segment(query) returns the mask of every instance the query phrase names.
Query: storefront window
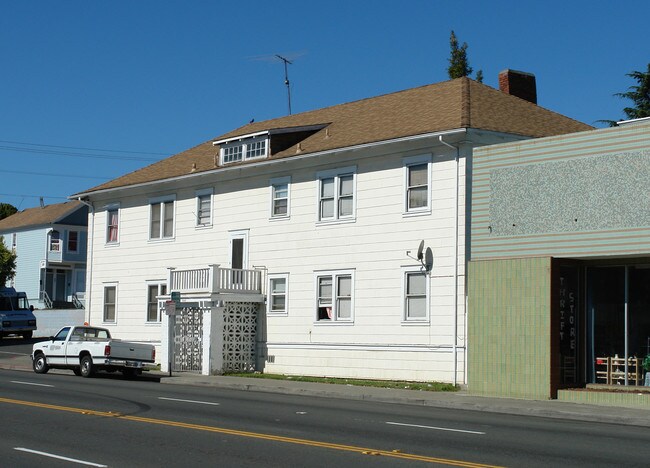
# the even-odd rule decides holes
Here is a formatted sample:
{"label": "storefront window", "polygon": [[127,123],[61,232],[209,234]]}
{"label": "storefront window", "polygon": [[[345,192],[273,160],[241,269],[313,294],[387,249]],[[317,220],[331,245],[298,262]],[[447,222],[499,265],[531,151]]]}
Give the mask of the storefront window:
{"label": "storefront window", "polygon": [[588,377],[590,382],[611,385],[644,385],[643,361],[650,353],[650,265],[631,265],[612,267],[596,267],[587,269],[587,351]]}

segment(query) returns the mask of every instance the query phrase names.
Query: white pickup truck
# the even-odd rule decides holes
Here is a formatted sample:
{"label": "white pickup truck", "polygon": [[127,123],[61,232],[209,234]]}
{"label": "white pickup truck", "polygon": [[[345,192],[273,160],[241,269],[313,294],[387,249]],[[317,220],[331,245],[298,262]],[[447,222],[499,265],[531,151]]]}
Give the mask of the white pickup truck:
{"label": "white pickup truck", "polygon": [[120,369],[127,378],[140,374],[143,369],[154,365],[155,357],[155,349],[154,345],[129,342],[111,338],[109,330],[102,328],[87,326],[65,326],[56,335],[48,340],[39,342],[33,345],[32,357],[33,369],[36,373],[45,374],[50,368],[71,369],[77,375],[90,378],[98,369],[112,372]]}

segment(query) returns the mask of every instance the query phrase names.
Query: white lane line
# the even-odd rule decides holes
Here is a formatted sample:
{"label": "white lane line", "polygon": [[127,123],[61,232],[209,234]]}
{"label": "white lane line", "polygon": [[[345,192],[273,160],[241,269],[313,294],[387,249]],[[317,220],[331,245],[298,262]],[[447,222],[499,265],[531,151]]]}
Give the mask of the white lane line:
{"label": "white lane line", "polygon": [[173,401],[191,403],[201,404],[208,405],[212,405],[216,406],[221,405],[218,403],[201,401],[178,399],[162,397],[158,397],[158,399],[163,400]]}
{"label": "white lane line", "polygon": [[484,435],[487,433],[483,432],[473,431],[448,428],[429,426],[410,424],[394,422],[386,422],[386,424],[392,425],[412,427],[429,429],[436,430],[455,432],[465,433],[472,434]]}
{"label": "white lane line", "polygon": [[38,451],[20,447],[16,447],[15,450],[34,454],[66,461],[84,465],[98,467],[107,467],[108,465],[99,464],[85,461],[66,457]]}
{"label": "white lane line", "polygon": [[19,381],[11,381],[11,383],[19,384],[24,385],[38,386],[45,387],[54,387],[54,385],[44,384],[35,383]]}

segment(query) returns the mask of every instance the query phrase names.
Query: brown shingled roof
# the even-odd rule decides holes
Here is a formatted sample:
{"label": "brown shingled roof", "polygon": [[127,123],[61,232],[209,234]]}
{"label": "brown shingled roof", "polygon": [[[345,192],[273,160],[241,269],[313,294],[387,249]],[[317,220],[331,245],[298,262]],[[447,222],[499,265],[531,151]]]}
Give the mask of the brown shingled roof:
{"label": "brown shingled roof", "polygon": [[81,206],[83,206],[81,202],[77,201],[68,201],[68,202],[27,209],[18,212],[6,218],[0,220],[0,231],[5,231],[33,226],[54,224],[72,213]]}
{"label": "brown shingled roof", "polygon": [[218,149],[211,142],[259,132],[319,125],[324,127],[300,142],[300,152],[296,144],[270,156],[270,159],[290,157],[298,153],[302,155],[442,131],[463,128],[472,128],[535,137],[549,136],[588,130],[592,127],[467,78],[452,80],[321,109],[249,124],[210,140],[183,152],[88,190],[86,193],[144,183],[212,170],[218,167]]}

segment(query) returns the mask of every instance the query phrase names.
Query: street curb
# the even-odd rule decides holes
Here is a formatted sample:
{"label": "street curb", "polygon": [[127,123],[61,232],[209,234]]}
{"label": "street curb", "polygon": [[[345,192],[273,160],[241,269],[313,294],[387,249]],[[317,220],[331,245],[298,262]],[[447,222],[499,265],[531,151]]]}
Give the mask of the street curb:
{"label": "street curb", "polygon": [[[369,401],[380,403],[401,404],[452,409],[524,416],[529,416],[635,426],[650,427],[650,410],[634,408],[592,405],[554,400],[520,400],[474,396],[460,393],[449,393],[430,395],[428,399],[420,396],[405,396],[400,389],[398,394],[390,395],[395,389],[380,389],[366,390],[370,387],[354,387],[358,391],[346,392],[335,389],[308,388],[277,385],[270,386],[253,383],[229,382],[221,380],[217,382],[206,379],[201,380],[200,376],[192,378],[163,376],[160,382],[164,384],[216,387],[233,390],[341,399]],[[336,385],[334,384],[315,384],[318,385]]]}
{"label": "street curb", "polygon": [[[240,391],[306,396],[337,399],[449,409],[524,416],[646,427],[650,427],[650,410],[642,408],[604,406],[554,400],[529,400],[468,395],[464,390],[457,392],[431,392],[345,385],[221,376],[185,375],[170,376],[166,373],[151,371],[145,374],[160,379],[160,384],[219,388]],[[5,359],[0,365],[0,369],[32,372],[31,366],[9,363]]]}

